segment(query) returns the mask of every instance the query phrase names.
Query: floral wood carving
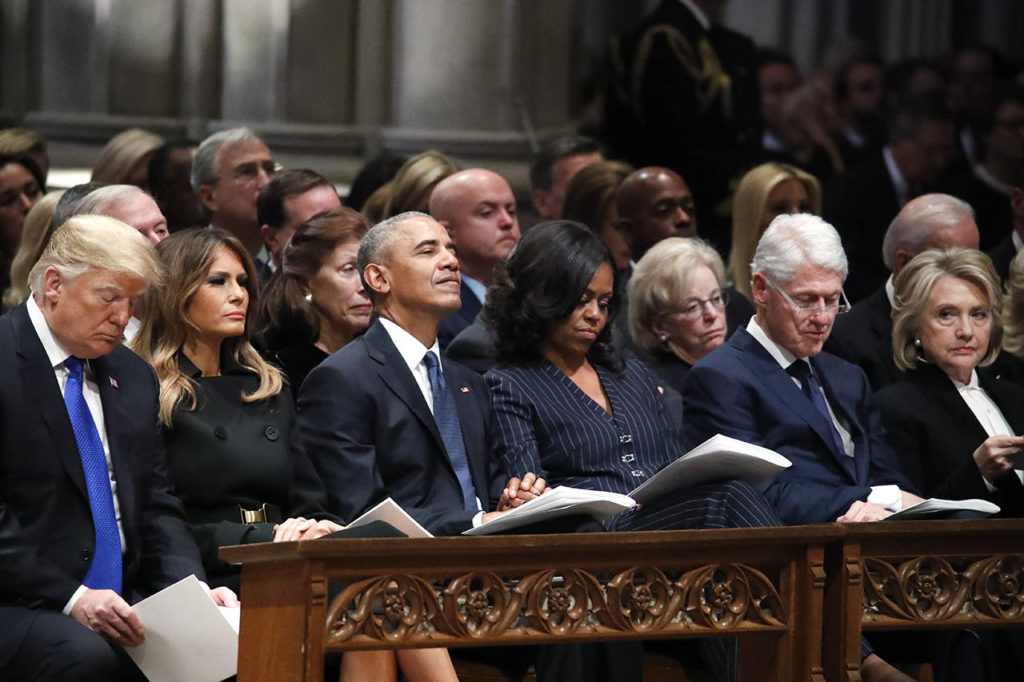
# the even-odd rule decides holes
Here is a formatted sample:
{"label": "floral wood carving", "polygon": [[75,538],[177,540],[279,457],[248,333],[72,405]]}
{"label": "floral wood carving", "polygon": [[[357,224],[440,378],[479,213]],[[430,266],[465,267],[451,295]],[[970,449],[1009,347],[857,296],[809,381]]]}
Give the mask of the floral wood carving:
{"label": "floral wood carving", "polygon": [[667,631],[785,629],[787,616],[775,585],[762,573],[745,565],[726,564],[702,567],[671,578],[655,567],[630,568],[611,575],[574,569],[536,571],[508,581],[492,571],[464,574],[433,583],[417,576],[387,576],[350,583],[333,601],[327,613],[326,646],[338,646],[354,638],[373,641],[442,643],[449,639],[514,637],[539,632],[560,636],[576,633],[649,633]]}

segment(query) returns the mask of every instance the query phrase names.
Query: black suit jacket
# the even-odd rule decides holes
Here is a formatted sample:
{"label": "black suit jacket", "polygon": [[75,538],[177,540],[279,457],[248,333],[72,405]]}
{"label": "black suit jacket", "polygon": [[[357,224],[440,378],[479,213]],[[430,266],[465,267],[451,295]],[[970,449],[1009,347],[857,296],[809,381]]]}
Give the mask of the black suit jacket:
{"label": "black suit jacket", "polygon": [[886,230],[901,207],[882,155],[881,151],[873,154],[862,164],[837,177],[824,190],[823,217],[839,231],[849,262],[849,275],[844,285],[846,294],[852,302],[860,301],[885,282],[889,275],[882,258],[882,244]]}
{"label": "black suit jacket", "polygon": [[891,308],[884,284],[867,298],[853,306],[849,313],[837,317],[832,331],[824,347],[827,351],[861,367],[867,376],[872,388],[876,391],[899,380],[901,376],[893,361]]}
{"label": "black suit jacket", "polygon": [[[456,534],[470,527],[474,513],[463,510],[462,494],[434,418],[414,378],[381,322],[376,320],[366,333],[328,358],[309,374],[299,392],[295,443],[306,450],[326,486],[329,510],[349,521],[388,495],[434,535]],[[457,408],[474,487],[485,511],[495,508],[506,479],[496,458],[492,430],[493,414],[488,389],[481,376],[445,358],[442,368]]]}
{"label": "black suit jacket", "polygon": [[[23,304],[0,319],[0,605],[61,610],[86,576],[95,544],[94,529],[80,457],[61,391],[49,360]],[[120,345],[108,355],[90,362],[100,389],[126,547],[123,564],[124,596],[130,603],[193,573],[206,580],[198,553],[184,521],[181,502],[170,493],[163,441],[157,419],[158,386],[152,367]],[[6,636],[0,633],[0,655]]]}
{"label": "black suit jacket", "polygon": [[1010,267],[1013,260],[1017,253],[1015,246],[1012,239],[1012,231],[987,252],[992,260],[996,270],[1001,279],[1005,281],[1009,274]]}
{"label": "black suit jacket", "polygon": [[[972,454],[988,435],[947,375],[935,366],[922,363],[916,370],[907,373],[901,381],[877,392],[874,403],[886,432],[886,439],[900,458],[905,472],[925,495],[947,499],[987,498],[1003,507],[1003,515],[1019,516],[1024,514],[1024,489],[1015,473],[1009,472],[994,482],[999,491],[993,494],[988,492]],[[994,378],[984,368],[978,371],[980,385],[999,408],[1015,434],[1024,434],[1024,388],[1007,381]]]}

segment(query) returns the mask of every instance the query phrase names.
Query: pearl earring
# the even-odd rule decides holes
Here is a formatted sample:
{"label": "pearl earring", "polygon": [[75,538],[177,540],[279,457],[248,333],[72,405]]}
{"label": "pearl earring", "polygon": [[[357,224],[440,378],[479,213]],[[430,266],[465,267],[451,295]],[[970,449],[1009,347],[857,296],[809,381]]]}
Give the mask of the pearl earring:
{"label": "pearl earring", "polygon": [[915,337],[914,342],[915,347],[920,348],[922,347],[922,342],[920,338],[916,338]]}
{"label": "pearl earring", "polygon": [[662,334],[661,336],[660,334],[660,340],[663,344],[664,343],[668,341],[668,337],[666,334]]}
{"label": "pearl earring", "polygon": [[312,304],[314,299],[312,293],[306,293],[304,297],[307,303],[308,303]]}

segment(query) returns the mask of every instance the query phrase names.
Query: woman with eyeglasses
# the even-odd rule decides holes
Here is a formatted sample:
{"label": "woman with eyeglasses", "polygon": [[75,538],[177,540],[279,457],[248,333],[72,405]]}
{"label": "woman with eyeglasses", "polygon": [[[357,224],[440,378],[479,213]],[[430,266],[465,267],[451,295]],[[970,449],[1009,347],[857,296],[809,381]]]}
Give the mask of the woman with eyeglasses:
{"label": "woman with eyeglasses", "polygon": [[999,353],[1003,332],[999,279],[988,256],[973,249],[929,250],[915,257],[895,279],[893,346],[895,365],[906,373],[902,379],[876,393],[875,405],[893,450],[900,455],[905,472],[925,495],[949,499],[983,498],[1000,505],[1003,516],[1024,516],[1024,475],[1021,458],[1024,447],[1024,389],[1005,379],[1000,379],[984,369]]}
{"label": "woman with eyeglasses", "polygon": [[672,237],[659,242],[646,253],[635,266],[628,287],[630,333],[637,346],[651,355],[648,364],[666,384],[681,392],[684,380],[692,365],[723,343],[728,335],[725,309],[729,294],[723,290],[724,264],[715,249],[700,239]]}

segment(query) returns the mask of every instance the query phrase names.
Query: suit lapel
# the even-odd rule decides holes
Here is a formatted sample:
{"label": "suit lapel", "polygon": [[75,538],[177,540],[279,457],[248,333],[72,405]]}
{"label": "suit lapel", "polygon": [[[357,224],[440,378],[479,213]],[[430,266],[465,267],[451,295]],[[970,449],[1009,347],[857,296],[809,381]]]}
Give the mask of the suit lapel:
{"label": "suit lapel", "polygon": [[52,366],[44,348],[33,327],[24,304],[11,313],[16,342],[20,374],[29,396],[36,406],[36,412],[44,421],[55,443],[55,449],[67,472],[85,500],[88,500],[84,475],[79,453],[65,403]]}
{"label": "suit lapel", "polygon": [[467,459],[475,489],[480,500],[486,506],[488,502],[487,497],[489,493],[488,478],[485,462],[480,460],[479,454],[487,455],[470,445],[485,440],[480,434],[481,420],[479,401],[483,400],[490,401],[490,395],[476,395],[467,384],[460,380],[460,373],[452,370],[451,362],[446,360],[444,374],[455,403],[463,436]]}
{"label": "suit lapel", "polygon": [[123,518],[132,507],[134,493],[131,476],[126,474],[133,469],[129,461],[131,444],[127,440],[124,428],[134,421],[127,411],[122,399],[116,371],[112,368],[109,358],[102,357],[91,361],[100,393],[103,410],[105,427],[112,465]]}
{"label": "suit lapel", "polygon": [[441,452],[446,452],[440,433],[432,414],[414,377],[386,331],[378,320],[362,337],[367,346],[369,356],[381,365],[378,372],[381,379],[398,400],[400,400],[431,434]]}
{"label": "suit lapel", "polygon": [[843,471],[849,472],[840,456],[845,459],[846,454],[837,452],[831,430],[824,418],[795,384],[790,376],[768,352],[765,348],[744,329],[738,329],[733,338],[743,351],[740,355],[741,361],[747,365],[777,399],[808,424],[821,440]]}

